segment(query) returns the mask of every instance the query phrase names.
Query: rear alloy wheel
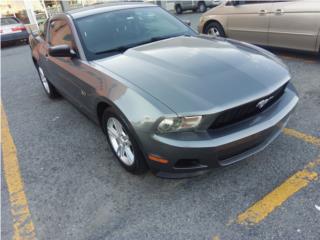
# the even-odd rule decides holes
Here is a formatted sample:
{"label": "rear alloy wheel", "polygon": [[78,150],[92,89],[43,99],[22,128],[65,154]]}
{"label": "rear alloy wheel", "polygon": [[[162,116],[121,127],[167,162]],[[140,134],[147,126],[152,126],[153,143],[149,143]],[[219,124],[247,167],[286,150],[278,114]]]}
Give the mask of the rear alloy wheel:
{"label": "rear alloy wheel", "polygon": [[44,73],[43,69],[39,66],[37,64],[38,75],[39,73],[40,80],[45,91],[47,95],[51,98],[55,98],[59,95],[55,88],[54,87],[48,80]]}
{"label": "rear alloy wheel", "polygon": [[176,5],[175,8],[176,13],[178,14],[182,14],[183,11],[181,6],[180,5]]}
{"label": "rear alloy wheel", "polygon": [[207,8],[206,4],[204,2],[200,2],[198,5],[199,12],[203,13],[206,12]]}
{"label": "rear alloy wheel", "polygon": [[128,171],[135,174],[142,174],[148,169],[143,155],[131,131],[130,131],[125,119],[118,113],[111,108],[107,108],[104,112],[102,119],[102,126],[105,133],[106,133],[108,142],[111,149],[114,154],[123,167]]}
{"label": "rear alloy wheel", "polygon": [[225,33],[222,27],[219,23],[215,22],[212,22],[208,24],[205,29],[204,33],[212,36],[221,37],[225,37]]}

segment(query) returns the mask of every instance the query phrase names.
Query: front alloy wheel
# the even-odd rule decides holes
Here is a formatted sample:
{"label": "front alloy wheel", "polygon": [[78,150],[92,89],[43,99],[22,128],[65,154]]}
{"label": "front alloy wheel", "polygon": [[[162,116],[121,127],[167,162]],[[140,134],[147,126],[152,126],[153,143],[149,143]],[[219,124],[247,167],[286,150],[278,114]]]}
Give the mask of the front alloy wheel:
{"label": "front alloy wheel", "polygon": [[101,121],[103,130],[107,137],[108,142],[111,149],[115,156],[124,168],[128,171],[135,174],[141,174],[145,172],[148,168],[143,154],[134,136],[136,136],[133,129],[128,121],[123,114],[116,110],[112,108],[105,108]]}
{"label": "front alloy wheel", "polygon": [[45,90],[47,94],[50,94],[51,93],[48,81],[44,74],[43,70],[39,65],[38,70],[40,78],[40,79]]}
{"label": "front alloy wheel", "polygon": [[111,145],[114,151],[122,162],[124,164],[128,166],[131,166],[134,162],[135,157],[134,154],[133,147],[128,134],[127,134],[122,125],[116,118],[112,117],[111,116],[108,120],[107,125],[107,130],[108,136],[110,140]]}
{"label": "front alloy wheel", "polygon": [[214,27],[212,27],[208,30],[208,34],[214,36],[218,36],[218,37],[222,34],[218,31],[220,30]]}
{"label": "front alloy wheel", "polygon": [[212,36],[219,37],[226,37],[225,34],[225,33],[222,27],[219,23],[215,22],[210,22],[212,23],[209,23],[205,29],[204,33]]}

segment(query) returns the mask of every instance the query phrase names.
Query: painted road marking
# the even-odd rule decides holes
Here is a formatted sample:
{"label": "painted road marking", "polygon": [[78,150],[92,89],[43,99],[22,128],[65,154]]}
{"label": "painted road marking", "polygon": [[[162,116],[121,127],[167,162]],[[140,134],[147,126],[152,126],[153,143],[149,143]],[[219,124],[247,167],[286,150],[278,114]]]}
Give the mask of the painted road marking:
{"label": "painted road marking", "polygon": [[320,138],[319,138],[309,135],[306,134],[293,129],[287,128],[286,127],[283,131],[285,134],[302,140],[309,143],[313,144],[320,147]]}
{"label": "painted road marking", "polygon": [[309,185],[313,181],[317,180],[318,176],[318,173],[314,171],[317,166],[320,166],[320,157],[319,159],[309,163],[303,170],[299,171],[290,177],[283,183],[268,194],[259,201],[254,204],[250,207],[244,212],[238,215],[237,219],[237,223],[242,224],[248,225],[252,225],[256,224],[260,222],[264,219],[272,212],[297,192]]}
{"label": "painted road marking", "polygon": [[35,227],[32,221],[27,199],[24,190],[24,186],[20,171],[15,144],[11,135],[6,115],[1,104],[1,130],[2,138],[1,138],[3,166],[4,177],[8,188],[11,211],[12,216],[13,220],[13,240],[32,240],[36,239]]}

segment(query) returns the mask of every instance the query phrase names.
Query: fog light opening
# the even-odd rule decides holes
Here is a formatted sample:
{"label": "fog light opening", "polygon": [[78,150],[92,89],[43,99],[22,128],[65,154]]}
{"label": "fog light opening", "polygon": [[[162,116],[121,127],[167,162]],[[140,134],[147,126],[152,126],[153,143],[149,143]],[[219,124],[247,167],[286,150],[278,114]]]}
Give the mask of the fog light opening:
{"label": "fog light opening", "polygon": [[207,166],[205,166],[200,164],[199,161],[200,160],[194,159],[181,159],[179,160],[178,160],[174,166],[174,167],[178,169],[179,168],[184,169],[191,168],[189,169],[196,168],[202,168]]}

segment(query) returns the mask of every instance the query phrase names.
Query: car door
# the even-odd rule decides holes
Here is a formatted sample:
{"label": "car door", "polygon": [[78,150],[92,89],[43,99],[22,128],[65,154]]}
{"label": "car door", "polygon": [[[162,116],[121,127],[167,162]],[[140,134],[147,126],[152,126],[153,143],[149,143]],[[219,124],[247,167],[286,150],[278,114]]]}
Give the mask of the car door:
{"label": "car door", "polygon": [[310,51],[317,51],[316,46],[316,42],[320,27],[320,1],[296,1],[275,1],[273,5],[270,17],[269,38],[269,43],[271,46],[280,47]]}
{"label": "car door", "polygon": [[[76,57],[75,58],[65,57],[56,57],[50,56],[47,51],[46,56],[47,66],[46,68],[49,75],[48,78],[57,89],[65,96],[70,100],[75,103],[80,104],[77,100],[79,94],[79,90],[76,83],[78,80],[75,75],[77,66],[81,64],[80,59]],[[74,41],[73,34],[67,20],[63,19],[55,19],[50,22],[49,29],[48,44],[48,48],[56,46],[65,44],[70,46],[70,48],[77,52],[77,48]]]}
{"label": "car door", "polygon": [[255,44],[264,45],[268,45],[268,34],[269,20],[272,2],[268,1],[255,1],[241,0],[239,1],[233,1],[233,5],[231,2],[226,5],[227,9],[228,16],[227,23],[227,33],[228,37],[248,42]]}
{"label": "car door", "polygon": [[192,9],[194,6],[194,2],[196,2],[191,0],[189,1],[182,1],[182,5],[181,3],[183,9],[186,10]]}
{"label": "car door", "polygon": [[[50,70],[49,80],[53,79],[54,86],[58,88],[58,90],[72,102],[76,104],[82,111],[90,115],[94,114],[95,109],[93,108],[96,94],[96,89],[101,89],[103,79],[100,76],[97,71],[93,70],[88,62],[77,57],[72,58],[68,57],[54,57],[47,55],[48,67]],[[74,36],[75,32],[72,32],[71,28],[67,20],[60,19],[58,20],[54,20],[50,23],[49,38],[49,46],[54,46],[63,44],[67,44],[73,50],[78,54],[78,49],[76,45]]]}

